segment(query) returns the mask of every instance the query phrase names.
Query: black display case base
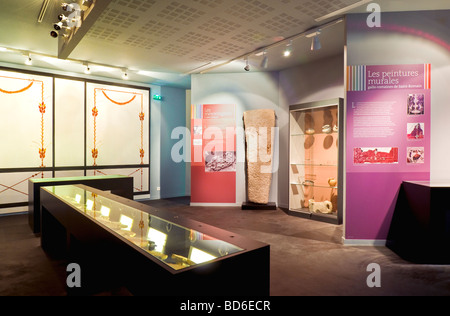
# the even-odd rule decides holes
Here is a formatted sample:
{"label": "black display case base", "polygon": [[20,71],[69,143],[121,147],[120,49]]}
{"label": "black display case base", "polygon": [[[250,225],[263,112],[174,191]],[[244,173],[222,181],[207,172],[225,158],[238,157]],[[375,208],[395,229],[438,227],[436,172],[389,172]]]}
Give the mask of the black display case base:
{"label": "black display case base", "polygon": [[[81,274],[81,287],[66,288],[68,295],[75,296],[96,295],[112,289],[123,289],[134,296],[250,296],[261,297],[270,295],[270,245],[255,240],[177,215],[167,210],[159,209],[103,191],[82,185],[74,186],[85,191],[82,195],[108,198],[111,208],[111,212],[116,211],[118,216],[123,209],[128,209],[128,214],[134,218],[138,215],[152,217],[153,226],[158,228],[158,221],[166,221],[164,228],[168,234],[163,246],[177,250],[183,247],[192,247],[194,239],[187,239],[184,227],[202,228],[196,236],[209,236],[203,240],[210,249],[225,249],[226,254],[213,260],[177,270],[170,267],[155,256],[125,237],[116,230],[109,228],[74,204],[63,200],[63,195],[45,188],[40,188],[40,208],[42,212],[41,245],[46,254],[66,262],[79,264]],[[230,254],[223,245],[232,242],[240,251]],[[182,243],[176,238],[180,236],[187,242]],[[184,229],[180,234],[175,227]],[[145,231],[142,236],[148,236]]]}
{"label": "black display case base", "polygon": [[386,246],[398,255],[405,260],[415,263],[422,264],[450,264],[450,207],[446,205],[450,194],[450,183],[435,183],[427,181],[403,181],[400,188],[386,242]]}
{"label": "black display case base", "polygon": [[277,208],[276,203],[274,202],[270,202],[266,204],[261,204],[250,202],[243,202],[242,205],[242,210],[276,210]]}

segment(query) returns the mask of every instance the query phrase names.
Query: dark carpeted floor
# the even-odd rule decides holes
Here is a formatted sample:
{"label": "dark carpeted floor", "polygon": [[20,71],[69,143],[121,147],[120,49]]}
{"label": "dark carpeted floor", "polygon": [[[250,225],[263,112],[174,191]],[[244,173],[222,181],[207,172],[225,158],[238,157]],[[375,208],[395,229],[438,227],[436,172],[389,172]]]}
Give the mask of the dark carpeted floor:
{"label": "dark carpeted floor", "polygon": [[[404,296],[427,295],[450,295],[450,265],[426,265],[410,263],[403,260],[386,247],[344,246],[341,241],[343,227],[286,215],[282,210],[244,211],[237,207],[190,207],[188,197],[174,199],[147,201],[143,202],[158,208],[170,209],[181,215],[246,236],[270,244],[271,248],[271,296],[321,296],[400,295]],[[66,262],[49,258],[40,247],[40,239],[33,234],[28,224],[28,215],[0,216],[0,296],[62,296],[67,295],[65,288]],[[370,273],[366,267],[371,263],[377,263],[381,270],[381,287],[369,288],[366,281]],[[118,296],[131,295],[125,288],[120,287],[96,294]]]}

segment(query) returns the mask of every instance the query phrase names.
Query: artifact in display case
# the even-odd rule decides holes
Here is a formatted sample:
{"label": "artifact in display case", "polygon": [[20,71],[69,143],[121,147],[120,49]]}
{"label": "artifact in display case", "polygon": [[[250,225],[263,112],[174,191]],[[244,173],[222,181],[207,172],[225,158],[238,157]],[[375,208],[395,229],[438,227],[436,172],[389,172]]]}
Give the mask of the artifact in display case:
{"label": "artifact in display case", "polygon": [[119,204],[107,197],[88,191],[76,186],[54,186],[46,188],[61,198],[68,204],[74,207],[94,221],[144,250],[173,269],[177,270],[209,261],[214,259],[241,251],[242,249],[229,243],[219,240],[195,230],[178,225],[174,223],[123,204]]}
{"label": "artifact in display case", "polygon": [[47,186],[67,185],[74,184],[84,184],[102,190],[107,190],[115,194],[131,199],[133,198],[133,177],[118,175],[102,175],[98,176],[63,177],[57,178],[34,178],[28,180],[28,195],[29,211],[28,209],[29,224],[34,233],[40,233],[40,188]]}
{"label": "artifact in display case", "polygon": [[342,223],[342,188],[341,181],[343,173],[342,164],[342,145],[339,141],[342,135],[343,115],[343,99],[333,99],[290,106],[290,117],[289,164],[289,214],[292,215],[320,220],[338,224]]}
{"label": "artifact in display case", "polygon": [[[85,248],[94,248],[94,254],[101,253],[100,257],[114,255],[113,263],[109,260],[100,258],[95,260],[89,255],[84,260],[95,269],[100,265],[97,260],[105,260],[107,265],[114,264],[127,274],[126,279],[133,283],[132,287],[136,294],[183,295],[176,288],[183,289],[187,280],[195,280],[196,284],[191,286],[200,293],[207,290],[214,282],[246,282],[241,288],[262,294],[268,291],[269,280],[260,274],[268,273],[269,265],[269,246],[196,221],[187,219],[165,210],[161,210],[118,196],[82,185],[62,185],[41,188],[42,228],[42,246],[44,250],[56,253],[64,253],[80,240]],[[157,288],[146,287],[143,281],[147,277],[151,280],[164,279],[168,289],[162,287]],[[67,245],[60,248],[61,242],[54,247],[54,240],[72,238],[61,243]],[[148,270],[153,272],[149,274],[140,275],[139,271]],[[227,287],[215,290],[219,293],[227,292]],[[255,262],[259,262],[260,268],[255,268]],[[82,249],[81,254],[84,258],[86,251]],[[234,279],[231,275],[237,275],[239,280]]]}

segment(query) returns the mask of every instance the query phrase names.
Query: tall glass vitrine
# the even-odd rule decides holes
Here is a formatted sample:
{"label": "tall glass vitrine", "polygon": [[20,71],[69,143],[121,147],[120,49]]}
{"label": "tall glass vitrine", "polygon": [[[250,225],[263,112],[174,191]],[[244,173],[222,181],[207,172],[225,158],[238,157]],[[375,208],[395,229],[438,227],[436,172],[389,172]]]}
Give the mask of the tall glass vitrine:
{"label": "tall glass vitrine", "polygon": [[343,99],[332,99],[323,101],[300,104],[290,106],[289,135],[289,214],[297,216],[320,220],[338,224],[342,223],[342,206],[343,151],[342,147],[343,115]]}

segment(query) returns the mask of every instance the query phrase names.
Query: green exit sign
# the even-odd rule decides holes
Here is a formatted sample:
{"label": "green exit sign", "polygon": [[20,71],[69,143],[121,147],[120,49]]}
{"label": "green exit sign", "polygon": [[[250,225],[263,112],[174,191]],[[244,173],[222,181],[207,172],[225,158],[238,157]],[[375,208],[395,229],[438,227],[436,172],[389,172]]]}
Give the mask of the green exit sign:
{"label": "green exit sign", "polygon": [[162,100],[162,96],[158,95],[154,95],[153,98],[155,100]]}

